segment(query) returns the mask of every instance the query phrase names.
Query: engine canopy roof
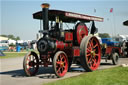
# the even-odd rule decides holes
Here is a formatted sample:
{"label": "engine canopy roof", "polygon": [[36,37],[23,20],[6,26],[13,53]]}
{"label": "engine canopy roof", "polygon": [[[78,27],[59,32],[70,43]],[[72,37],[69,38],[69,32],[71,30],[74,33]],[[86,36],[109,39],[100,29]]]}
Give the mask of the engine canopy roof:
{"label": "engine canopy roof", "polygon": [[[58,16],[60,20],[62,20],[64,22],[70,23],[74,23],[78,21],[86,22],[95,21],[103,22],[103,18],[99,17],[86,15],[77,13],[70,12],[58,10],[48,10],[48,17],[50,21],[55,21],[55,18]],[[33,16],[34,19],[38,19],[41,20],[42,18],[42,11],[41,11],[34,13]]]}

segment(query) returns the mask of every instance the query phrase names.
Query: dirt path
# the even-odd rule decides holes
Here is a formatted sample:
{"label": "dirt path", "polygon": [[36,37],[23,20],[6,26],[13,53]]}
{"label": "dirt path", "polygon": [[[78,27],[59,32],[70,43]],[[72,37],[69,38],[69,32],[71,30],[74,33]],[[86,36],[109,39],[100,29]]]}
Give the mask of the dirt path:
{"label": "dirt path", "polygon": [[[81,74],[84,73],[83,69],[81,68],[78,67],[80,66],[73,65],[72,68],[72,72],[68,72],[65,77],[61,78],[56,78],[55,74],[54,76],[54,72],[52,68],[53,67],[47,68],[41,67],[39,70],[39,71],[36,76],[30,77],[26,77],[24,73],[22,65],[23,63],[23,57],[18,57],[18,58],[2,59],[0,59],[0,85],[16,85],[14,84],[21,85],[40,85],[44,83],[55,81],[61,79],[67,78],[72,76],[76,76]],[[110,61],[107,63],[104,62],[104,60],[102,60],[99,69],[102,69],[114,67],[111,63],[111,61]],[[120,58],[120,60],[119,64],[127,63],[128,65],[128,58]]]}

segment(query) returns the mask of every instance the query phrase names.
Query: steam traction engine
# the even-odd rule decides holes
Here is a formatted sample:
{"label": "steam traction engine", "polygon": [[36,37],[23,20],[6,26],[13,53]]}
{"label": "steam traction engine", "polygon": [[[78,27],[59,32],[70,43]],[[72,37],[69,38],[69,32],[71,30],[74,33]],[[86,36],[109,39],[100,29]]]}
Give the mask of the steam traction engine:
{"label": "steam traction engine", "polygon": [[[99,67],[101,58],[101,50],[100,45],[98,39],[94,36],[93,35],[96,31],[95,25],[94,21],[103,21],[103,18],[75,13],[58,10],[49,10],[49,4],[45,4],[47,3],[41,5],[42,7],[42,11],[38,12],[33,14],[33,18],[36,19],[42,20],[43,18],[43,30],[38,31],[43,34],[43,37],[40,38],[37,43],[37,48],[39,52],[39,58],[38,55],[34,52],[32,51],[27,54],[24,58],[24,60],[23,64],[24,70],[27,76],[32,76],[36,74],[39,68],[39,65],[43,65],[44,67],[48,67],[48,65],[53,65],[54,70],[57,77],[63,77],[70,68],[71,65],[73,60],[79,62],[86,71],[91,71],[95,70]],[[73,29],[63,30],[63,22],[68,23],[76,23],[75,28]],[[87,26],[83,23],[90,22],[92,21],[91,32],[90,30],[90,34],[88,37],[89,32]],[[50,21],[50,25],[49,23]]]}

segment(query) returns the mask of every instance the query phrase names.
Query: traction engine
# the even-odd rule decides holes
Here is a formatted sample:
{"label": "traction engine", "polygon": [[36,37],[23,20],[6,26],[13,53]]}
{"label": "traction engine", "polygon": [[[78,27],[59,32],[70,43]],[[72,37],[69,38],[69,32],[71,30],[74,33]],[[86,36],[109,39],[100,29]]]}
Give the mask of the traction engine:
{"label": "traction engine", "polygon": [[[24,58],[23,64],[24,70],[27,76],[31,76],[35,75],[38,71],[39,67],[39,65],[44,65],[42,66],[47,67],[50,65],[52,65],[54,70],[57,77],[63,77],[67,72],[70,68],[72,63],[76,61],[77,63],[79,62],[82,67],[88,72],[96,70],[99,67],[101,58],[101,51],[100,44],[98,40],[94,35],[94,34],[96,31],[96,29],[94,21],[103,21],[103,18],[92,16],[75,13],[58,10],[49,10],[49,4],[45,4],[47,3],[41,5],[42,7],[42,11],[34,13],[33,16],[34,20],[35,19],[43,20],[43,30],[38,31],[43,35],[37,42],[37,48],[39,52],[39,54],[33,51],[29,52]],[[73,29],[69,29],[67,30],[63,28],[63,24],[64,22],[67,23],[76,23]],[[87,27],[85,23],[90,22],[91,20],[92,24],[90,32],[89,32]],[[50,21],[50,25],[49,23]]]}

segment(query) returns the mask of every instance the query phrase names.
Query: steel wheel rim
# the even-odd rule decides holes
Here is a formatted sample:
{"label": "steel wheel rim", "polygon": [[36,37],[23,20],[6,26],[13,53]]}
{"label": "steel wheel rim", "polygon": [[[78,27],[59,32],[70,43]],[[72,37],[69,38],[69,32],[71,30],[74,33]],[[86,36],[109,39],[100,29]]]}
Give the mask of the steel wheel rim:
{"label": "steel wheel rim", "polygon": [[38,68],[38,64],[37,66],[38,60],[37,62],[36,56],[35,56],[31,54],[29,54],[26,61],[26,71],[31,75],[33,75],[37,72]]}
{"label": "steel wheel rim", "polygon": [[95,70],[99,67],[101,58],[101,53],[99,41],[96,39],[98,38],[92,37],[89,41],[87,45],[87,48],[85,53],[86,53],[85,57],[86,55],[86,60],[88,65],[91,70]]}
{"label": "steel wheel rim", "polygon": [[57,57],[56,62],[56,70],[57,74],[61,77],[65,75],[68,69],[68,63],[66,55],[64,53],[60,53]]}

